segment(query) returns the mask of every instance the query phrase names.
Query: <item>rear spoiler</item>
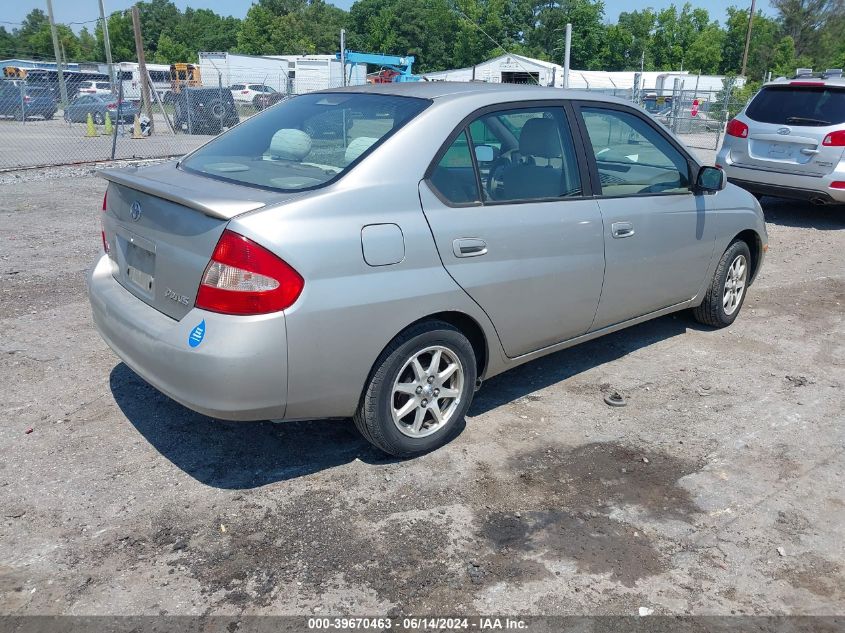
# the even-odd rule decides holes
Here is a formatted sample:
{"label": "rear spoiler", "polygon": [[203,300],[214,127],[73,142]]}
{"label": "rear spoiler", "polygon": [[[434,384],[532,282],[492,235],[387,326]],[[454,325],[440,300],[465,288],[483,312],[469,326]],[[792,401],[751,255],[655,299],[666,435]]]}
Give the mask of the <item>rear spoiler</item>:
{"label": "rear spoiler", "polygon": [[[238,215],[259,209],[266,206],[266,202],[219,196],[215,181],[205,178],[204,191],[183,187],[173,182],[188,177],[184,172],[173,169],[169,172],[170,178],[153,179],[145,176],[145,172],[124,168],[98,171],[98,175],[111,182],[191,208],[211,217],[228,220]],[[163,176],[160,171],[154,175]]]}

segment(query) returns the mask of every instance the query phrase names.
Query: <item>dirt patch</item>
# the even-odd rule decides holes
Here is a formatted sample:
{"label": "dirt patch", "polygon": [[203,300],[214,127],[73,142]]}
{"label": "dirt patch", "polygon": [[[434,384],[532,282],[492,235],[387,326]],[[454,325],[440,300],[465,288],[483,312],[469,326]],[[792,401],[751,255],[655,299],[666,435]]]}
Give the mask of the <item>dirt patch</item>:
{"label": "dirt patch", "polygon": [[687,490],[678,484],[680,479],[701,469],[705,461],[694,461],[658,452],[610,443],[591,443],[573,448],[550,448],[533,451],[512,459],[512,471],[519,473],[518,481],[528,494],[546,501],[555,500],[576,511],[590,511],[600,507],[607,510],[613,506],[632,505],[639,506],[654,517],[687,521],[699,510]]}
{"label": "dirt patch", "polygon": [[842,573],[842,566],[815,554],[806,554],[797,559],[793,566],[783,566],[772,575],[776,578],[784,580],[797,589],[804,589],[818,596],[826,598],[834,598],[840,601],[844,595],[845,577]]}

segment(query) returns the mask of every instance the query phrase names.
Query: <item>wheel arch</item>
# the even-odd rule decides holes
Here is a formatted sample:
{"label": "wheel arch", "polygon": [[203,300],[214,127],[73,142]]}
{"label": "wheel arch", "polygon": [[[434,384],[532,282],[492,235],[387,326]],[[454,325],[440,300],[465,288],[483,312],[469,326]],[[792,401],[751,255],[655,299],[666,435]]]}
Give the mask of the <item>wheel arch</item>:
{"label": "wheel arch", "polygon": [[730,243],[738,241],[744,241],[748,246],[751,253],[751,273],[749,277],[749,284],[753,283],[761,266],[763,253],[763,241],[758,232],[752,229],[745,229],[734,236]]}
{"label": "wheel arch", "polygon": [[429,321],[443,321],[453,326],[466,336],[473,348],[476,359],[476,374],[478,380],[482,379],[486,372],[490,357],[488,341],[483,329],[476,319],[463,312],[449,310],[428,314],[408,324],[392,336],[385,344],[379,352],[367,376],[363,389],[366,390],[366,386],[377,367],[378,360],[395,339],[408,329],[422,323]]}

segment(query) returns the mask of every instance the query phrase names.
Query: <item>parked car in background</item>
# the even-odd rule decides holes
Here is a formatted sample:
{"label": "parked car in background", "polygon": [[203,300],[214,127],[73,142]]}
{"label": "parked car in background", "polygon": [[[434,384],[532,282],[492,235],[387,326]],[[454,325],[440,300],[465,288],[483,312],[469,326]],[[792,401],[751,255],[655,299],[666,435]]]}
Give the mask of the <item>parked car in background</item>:
{"label": "parked car in background", "polygon": [[90,81],[82,81],[79,85],[77,92],[80,95],[90,94],[101,95],[111,95],[112,93],[110,82]]}
{"label": "parked car in background", "polygon": [[840,77],[818,77],[778,80],[765,84],[742,111],[727,124],[723,144],[717,156],[717,163],[724,168],[730,181],[759,196],[766,195],[805,200],[818,204],[845,203],[845,80]]}
{"label": "parked car in background", "polygon": [[236,125],[239,121],[239,116],[231,92],[227,90],[220,90],[216,88],[186,88],[173,96],[173,104],[175,109],[174,124],[177,130],[181,130],[189,134],[218,134],[226,128]]}
{"label": "parked car in background", "polygon": [[[433,450],[455,436],[482,380],[536,358],[658,316],[691,307],[697,320],[714,327],[728,326],[737,318],[748,288],[761,267],[768,242],[762,211],[752,195],[727,183],[722,169],[701,165],[681,143],[639,107],[601,94],[502,84],[423,82],[372,85],[303,94],[258,114],[176,162],[101,172],[109,182],[102,214],[104,252],[88,277],[94,323],[107,343],[140,376],[184,405],[210,416],[238,420],[335,418],[352,417],[365,438],[389,454],[408,455]],[[345,133],[332,133],[339,119]]]}
{"label": "parked car in background", "polygon": [[37,117],[45,119],[52,119],[57,111],[57,103],[50,90],[46,88],[29,86],[23,82],[18,81],[0,80],[0,116],[11,117],[21,120]]}
{"label": "parked car in background", "polygon": [[264,92],[256,94],[252,101],[254,108],[259,111],[276,104],[290,97],[286,93],[275,91],[271,92]]}
{"label": "parked car in background", "polygon": [[119,120],[125,123],[132,123],[135,119],[135,115],[139,112],[138,107],[128,100],[119,104],[117,98],[112,95],[80,95],[71,101],[64,110],[64,120],[70,123],[85,123],[88,119],[88,114],[98,126],[106,122],[106,112],[113,123],[117,123],[119,114]]}
{"label": "parked car in background", "polygon": [[248,83],[244,84],[233,84],[230,88],[234,100],[240,103],[253,103],[254,98],[260,94],[272,94],[277,92],[274,88],[260,83]]}

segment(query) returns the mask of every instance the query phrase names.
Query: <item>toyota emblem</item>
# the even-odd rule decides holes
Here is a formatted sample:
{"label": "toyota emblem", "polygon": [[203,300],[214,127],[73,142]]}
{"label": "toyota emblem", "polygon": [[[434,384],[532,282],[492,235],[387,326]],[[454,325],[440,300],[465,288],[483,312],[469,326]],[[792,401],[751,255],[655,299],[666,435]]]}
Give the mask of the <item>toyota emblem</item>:
{"label": "toyota emblem", "polygon": [[138,201],[134,201],[131,206],[130,212],[130,216],[132,220],[137,222],[140,218],[142,212],[140,203]]}
{"label": "toyota emblem", "polygon": [[788,127],[782,127],[777,130],[778,135],[787,135],[791,133],[791,129]]}

